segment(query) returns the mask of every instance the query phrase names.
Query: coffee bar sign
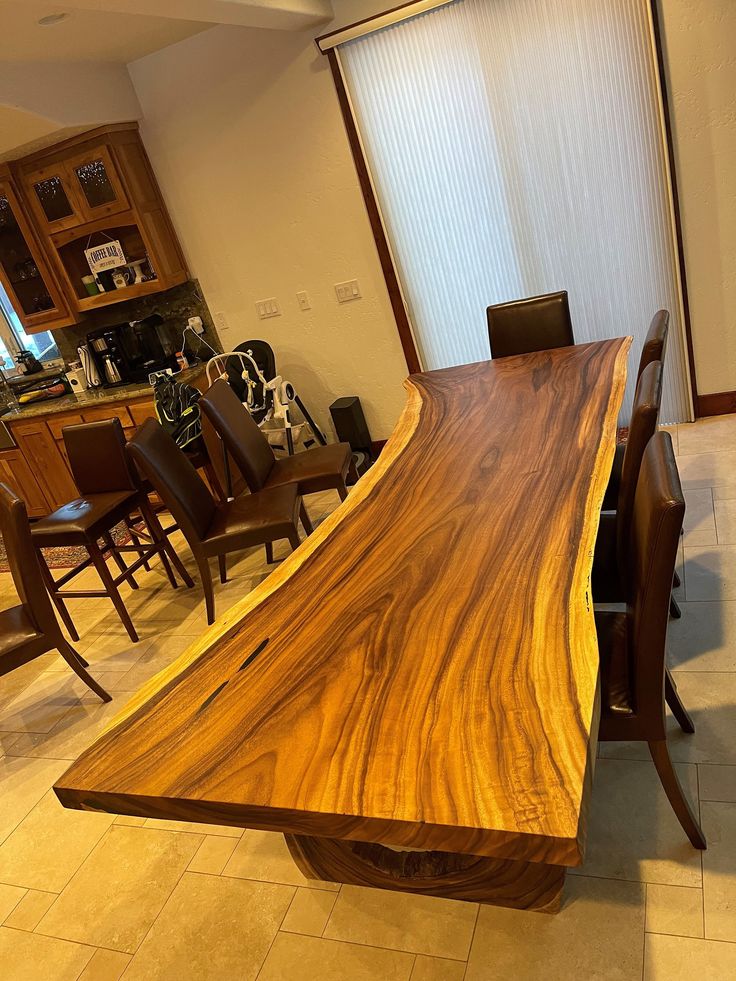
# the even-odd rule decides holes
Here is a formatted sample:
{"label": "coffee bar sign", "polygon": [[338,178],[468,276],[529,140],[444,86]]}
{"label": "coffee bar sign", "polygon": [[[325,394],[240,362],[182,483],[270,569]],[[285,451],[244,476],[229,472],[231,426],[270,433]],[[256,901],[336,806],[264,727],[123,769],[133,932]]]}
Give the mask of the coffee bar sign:
{"label": "coffee bar sign", "polygon": [[92,248],[85,249],[85,255],[87,259],[90,271],[94,274],[115,268],[126,264],[126,258],[119,241],[114,240]]}

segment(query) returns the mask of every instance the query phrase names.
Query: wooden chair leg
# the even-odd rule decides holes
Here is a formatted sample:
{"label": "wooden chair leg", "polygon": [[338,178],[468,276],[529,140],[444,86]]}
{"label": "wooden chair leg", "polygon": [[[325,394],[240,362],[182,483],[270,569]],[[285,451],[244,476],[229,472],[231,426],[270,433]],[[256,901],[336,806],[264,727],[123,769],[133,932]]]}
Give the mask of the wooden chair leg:
{"label": "wooden chair leg", "polygon": [[206,557],[200,558],[195,556],[197,563],[205,599],[207,620],[208,625],[213,625],[215,617],[215,607],[213,586],[211,572],[208,559]]}
{"label": "wooden chair leg", "polygon": [[347,488],[343,480],[336,488],[338,492],[341,501],[344,501],[348,495]]}
{"label": "wooden chair leg", "polygon": [[296,550],[300,545],[301,543],[298,532],[295,527],[293,530],[289,532],[288,539],[291,545],[292,550]]}
{"label": "wooden chair leg", "polygon": [[87,543],[87,548],[94,565],[109,597],[112,601],[124,626],[133,642],[137,642],[139,638],[117,587],[112,577],[96,541],[89,539]]}
{"label": "wooden chair leg", "polygon": [[[134,545],[140,549],[142,548],[141,543],[142,540],[136,529],[134,520],[130,517],[125,519],[125,523]],[[143,563],[142,567],[147,572],[151,571],[149,563],[147,559]]]}
{"label": "wooden chair leg", "polygon": [[49,594],[58,612],[59,616],[67,630],[73,641],[79,641],[79,636],[75,626],[63,599],[58,593],[54,584],[53,577],[49,569],[41,550],[36,549],[42,575]]}
{"label": "wooden chair leg", "polygon": [[649,749],[663,787],[671,805],[683,829],[694,847],[700,849],[705,849],[707,845],[706,840],[685,796],[671,761],[666,740],[648,742]]}
{"label": "wooden chair leg", "polygon": [[267,564],[274,564],[273,550],[273,546],[272,542],[265,542],[265,548],[266,560]]}
{"label": "wooden chair leg", "polygon": [[674,587],[678,587],[681,585],[681,581],[678,573],[675,571],[673,575],[673,585]]}
{"label": "wooden chair leg", "polygon": [[695,732],[695,727],[691,717],[685,708],[678,694],[676,685],[668,668],[665,668],[665,696],[666,702],[678,723],[683,731],[691,734]]}
{"label": "wooden chair leg", "polygon": [[[110,552],[113,559],[121,572],[127,572],[127,566],[117,549],[114,541],[110,532],[103,533],[102,538]],[[138,589],[139,587],[134,577],[131,574],[126,580],[130,585],[132,589]]]}
{"label": "wooden chair leg", "polygon": [[218,561],[220,578],[220,582],[224,585],[227,581],[227,566],[226,557],[224,554],[218,556]]}
{"label": "wooden chair leg", "polygon": [[680,619],[682,615],[681,610],[673,595],[670,598],[670,617],[674,619]]}
{"label": "wooden chair leg", "polygon": [[314,529],[311,520],[308,515],[304,501],[302,500],[300,507],[300,519],[305,531],[308,535],[312,533]]}
{"label": "wooden chair leg", "polygon": [[169,560],[178,573],[185,585],[190,588],[194,587],[194,582],[170,541],[154,509],[147,500],[142,503],[141,512],[152,538],[160,541]]}
{"label": "wooden chair leg", "polygon": [[111,701],[112,697],[109,693],[98,684],[95,680],[85,669],[87,662],[82,660],[75,650],[61,638],[56,648],[64,659],[81,680],[105,702]]}

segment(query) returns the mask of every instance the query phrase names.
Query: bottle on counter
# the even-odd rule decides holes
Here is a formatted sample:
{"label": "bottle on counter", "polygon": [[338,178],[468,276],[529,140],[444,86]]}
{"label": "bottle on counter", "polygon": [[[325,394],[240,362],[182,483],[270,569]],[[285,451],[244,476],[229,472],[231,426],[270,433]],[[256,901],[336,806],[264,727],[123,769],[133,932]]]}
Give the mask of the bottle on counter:
{"label": "bottle on counter", "polygon": [[176,352],[175,356],[179,367],[179,370],[183,370],[189,368],[189,363],[183,350]]}

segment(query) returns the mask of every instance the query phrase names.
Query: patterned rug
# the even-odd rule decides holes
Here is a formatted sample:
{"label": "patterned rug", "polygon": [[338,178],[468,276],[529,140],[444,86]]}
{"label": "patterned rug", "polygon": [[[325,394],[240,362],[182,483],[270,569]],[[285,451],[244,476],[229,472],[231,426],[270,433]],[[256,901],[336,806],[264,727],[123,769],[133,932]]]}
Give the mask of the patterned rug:
{"label": "patterned rug", "polygon": [[[64,569],[71,568],[77,565],[88,557],[87,551],[83,547],[43,548],[43,553],[50,569]],[[125,524],[120,524],[112,530],[113,540],[119,545],[127,544],[131,538]],[[9,568],[4,543],[0,535],[0,572],[8,572]],[[109,550],[105,550],[103,554],[108,555]]]}

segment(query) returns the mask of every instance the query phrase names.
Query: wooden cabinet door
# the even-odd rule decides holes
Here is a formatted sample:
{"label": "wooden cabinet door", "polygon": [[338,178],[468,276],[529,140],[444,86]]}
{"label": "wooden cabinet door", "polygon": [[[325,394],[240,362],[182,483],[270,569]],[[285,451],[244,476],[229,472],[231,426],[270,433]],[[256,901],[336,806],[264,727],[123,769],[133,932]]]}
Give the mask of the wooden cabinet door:
{"label": "wooden cabinet door", "polygon": [[140,427],[148,418],[157,419],[155,408],[152,401],[148,401],[128,404],[128,409],[133,423],[136,428]]}
{"label": "wooden cabinet door", "polygon": [[45,330],[73,322],[69,309],[56,280],[41,250],[10,182],[0,180],[0,279],[23,326],[26,331]]}
{"label": "wooden cabinet door", "polygon": [[84,210],[64,161],[30,171],[24,174],[23,181],[25,192],[40,228],[49,233],[76,227],[85,221]]}
{"label": "wooden cabinet door", "polygon": [[58,448],[55,440],[43,419],[16,423],[12,425],[12,434],[19,448],[22,452],[46,498],[53,510],[76,498],[78,493],[64,458]]}
{"label": "wooden cabinet door", "polygon": [[25,502],[29,517],[41,517],[47,514],[52,510],[22,453],[18,450],[11,450],[0,453],[0,480],[10,486],[13,491]]}
{"label": "wooden cabinet door", "polygon": [[85,220],[92,221],[128,210],[130,205],[119,177],[115,163],[107,147],[99,146],[71,158],[65,162],[68,174]]}

